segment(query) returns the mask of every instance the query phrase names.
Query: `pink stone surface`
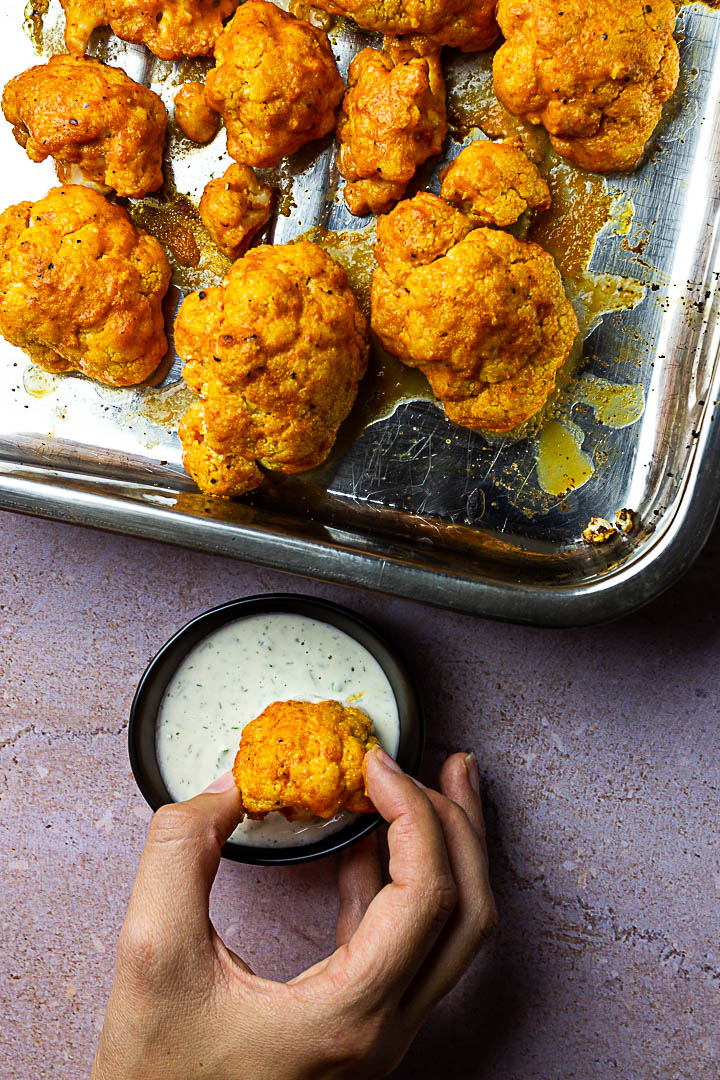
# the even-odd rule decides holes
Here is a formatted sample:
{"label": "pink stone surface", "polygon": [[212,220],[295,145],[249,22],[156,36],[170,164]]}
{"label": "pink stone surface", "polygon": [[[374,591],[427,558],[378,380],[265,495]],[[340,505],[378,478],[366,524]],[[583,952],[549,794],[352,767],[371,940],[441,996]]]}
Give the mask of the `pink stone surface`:
{"label": "pink stone surface", "polygon": [[[684,581],[643,611],[607,628],[551,632],[502,625],[265,571],[245,564],[6,513],[0,515],[0,804],[2,1077],[8,1080],[79,1080],[89,1069],[111,979],[114,948],[150,814],[128,769],[126,720],[135,685],[150,657],[181,624],[206,608],[236,597],[268,591],[294,591],[332,598],[357,610],[402,646],[423,695],[429,728],[424,778],[432,782],[443,755],[457,748],[474,748],[479,756],[488,816],[492,874],[502,925],[494,947],[434,1014],[396,1076],[421,1080],[609,1080],[714,1080],[720,1073],[720,863],[718,783],[720,754],[719,532]],[[223,863],[214,893],[213,914],[218,929],[259,973],[284,979],[320,957],[332,947],[336,865],[331,858],[299,869],[258,869]]]}

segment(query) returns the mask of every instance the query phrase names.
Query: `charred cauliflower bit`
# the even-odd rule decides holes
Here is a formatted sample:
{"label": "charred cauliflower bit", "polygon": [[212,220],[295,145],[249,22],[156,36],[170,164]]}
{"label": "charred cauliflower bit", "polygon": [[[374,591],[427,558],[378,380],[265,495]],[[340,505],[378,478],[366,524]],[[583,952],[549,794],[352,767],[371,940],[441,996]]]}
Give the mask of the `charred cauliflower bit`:
{"label": "charred cauliflower bit", "polygon": [[278,811],[290,820],[309,813],[327,820],[343,810],[359,813],[373,813],[374,806],[366,795],[364,769],[365,755],[378,745],[370,718],[358,709],[343,706],[339,701],[330,700],[317,703],[298,701],[275,702],[267,707],[262,714],[244,727],[232,772],[247,816],[252,819],[263,819],[269,812]]}
{"label": "charred cauliflower bit", "polygon": [[555,374],[567,357],[578,330],[576,317],[564,293],[561,278],[550,255],[536,245],[518,240],[500,230],[475,229],[465,216],[434,195],[422,192],[379,219],[375,252],[378,265],[372,280],[372,326],[387,350],[424,373],[450,419],[464,426],[505,433],[538,412],[554,387]]}
{"label": "charred cauliflower bit", "polygon": [[204,492],[219,495],[239,495],[259,485],[264,477],[260,467],[285,473],[304,471],[322,463],[332,447],[340,424],[349,412],[366,367],[368,347],[366,322],[348,285],[344,270],[316,245],[304,241],[296,244],[258,247],[233,264],[222,285],[189,295],[180,307],[175,327],[175,345],[185,364],[183,378],[202,399],[189,408],[179,426],[186,468]]}
{"label": "charred cauliflower bit", "polygon": [[157,56],[168,61],[185,57],[210,55],[217,37],[223,28],[223,23],[237,8],[239,0],[103,0],[61,0],[66,16],[65,42],[69,52],[83,54],[86,50],[90,34],[97,27],[109,24],[116,35],[124,40],[147,47]]}
{"label": "charred cauliflower bit", "polygon": [[594,544],[604,544],[619,534],[614,526],[607,520],[601,517],[592,517],[582,535],[583,538],[586,542]]}
{"label": "charred cauliflower bit", "polygon": [[236,259],[244,252],[253,236],[264,226],[271,216],[274,197],[273,189],[258,178],[251,167],[234,163],[226,171],[222,178],[212,180],[205,187],[199,206],[200,215],[210,235],[221,250],[231,259]]}
{"label": "charred cauliflower bit", "polygon": [[201,82],[190,82],[183,85],[174,98],[175,118],[178,125],[185,136],[196,143],[202,144],[210,142],[218,132],[220,121],[218,114],[210,108],[205,99],[204,86]]}
{"label": "charred cauliflower bit", "polygon": [[431,156],[440,152],[447,132],[445,86],[440,63],[440,48],[434,45],[427,49],[419,42],[420,53],[414,50],[395,56],[369,48],[362,50],[351,62],[348,75],[348,90],[344,98],[337,126],[337,137],[340,143],[338,169],[347,181],[344,193],[345,201],[352,214],[382,213],[403,196],[416,168]]}
{"label": "charred cauliflower bit", "polygon": [[615,527],[624,534],[628,535],[634,530],[636,521],[636,516],[633,510],[627,508],[623,508],[617,511],[615,518]]}
{"label": "charred cauliflower bit", "polygon": [[45,64],[33,67],[11,80],[5,88],[2,99],[2,111],[13,127],[14,136],[33,161],[40,162],[52,155],[60,173],[65,166],[78,165],[86,180],[115,191],[123,197],[140,198],[163,185],[162,156],[166,135],[167,115],[161,99],[149,89],[133,81],[121,69],[106,66],[95,60],[58,54]]}
{"label": "charred cauliflower bit", "polygon": [[108,15],[105,6],[104,0],[61,0],[61,4],[66,16],[65,33],[65,44],[69,53],[82,56],[86,51],[90,37],[94,30],[108,24]]}
{"label": "charred cauliflower bit", "polygon": [[125,211],[88,187],[66,186],[53,189],[37,203],[25,202],[8,208],[0,217],[0,334],[25,351],[40,367],[53,372],[77,370],[108,385],[132,385],[145,380],[156,368],[167,350],[162,303],[170,281],[170,267],[158,240],[135,227]]}
{"label": "charred cauliflower bit", "polygon": [[246,0],[219,37],[215,47],[216,67],[208,73],[205,86],[206,101],[223,117],[226,125],[229,154],[239,162],[259,167],[270,167],[308,142],[319,138],[334,129],[336,111],[346,88],[337,70],[328,39],[324,32],[262,0]]}
{"label": "charred cauliflower bit", "polygon": [[557,151],[581,167],[598,172],[633,169],[639,163],[646,145],[660,119],[662,106],[671,96],[679,77],[679,53],[672,36],[676,17],[674,0],[653,0],[653,4],[629,0],[499,0],[497,18],[507,40],[494,56],[495,94],[510,111],[535,124],[544,124]]}
{"label": "charred cauliflower bit", "polygon": [[495,143],[478,139],[469,145],[439,174],[442,182],[440,196],[466,214],[474,224],[504,227],[514,223],[529,208],[546,210],[550,205],[550,194],[548,186],[536,167],[519,146],[508,142]]}
{"label": "charred cauliflower bit", "polygon": [[495,0],[313,0],[315,6],[334,14],[349,16],[363,29],[394,35],[423,34],[441,46],[457,47],[464,51],[478,51],[488,48],[497,37],[498,29],[495,19]]}

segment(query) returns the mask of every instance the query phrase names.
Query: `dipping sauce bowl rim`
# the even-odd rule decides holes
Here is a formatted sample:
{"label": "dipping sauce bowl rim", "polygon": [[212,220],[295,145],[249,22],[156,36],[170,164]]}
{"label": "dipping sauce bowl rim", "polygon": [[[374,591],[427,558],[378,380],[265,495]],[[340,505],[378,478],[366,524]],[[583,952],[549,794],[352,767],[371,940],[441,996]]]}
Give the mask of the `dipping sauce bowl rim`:
{"label": "dipping sauce bowl rim", "polygon": [[[166,689],[173,676],[193,648],[211,634],[227,624],[250,616],[280,613],[307,617],[334,627],[352,637],[374,657],[389,680],[398,709],[399,730],[398,763],[413,776],[419,767],[424,743],[425,727],[419,695],[404,662],[397,652],[375,628],[352,610],[332,601],[294,593],[259,594],[229,601],[200,613],[179,629],[160,649],[149,663],[140,679],[131,706],[128,733],[128,748],[131,768],[138,788],[153,811],[167,803],[173,802],[161,776],[155,750],[155,731],[161,703]],[[383,822],[379,814],[360,815],[345,828],[310,844],[287,847],[261,847],[226,842],[222,850],[222,856],[234,861],[257,865],[284,865],[310,861],[337,852],[376,829]]]}

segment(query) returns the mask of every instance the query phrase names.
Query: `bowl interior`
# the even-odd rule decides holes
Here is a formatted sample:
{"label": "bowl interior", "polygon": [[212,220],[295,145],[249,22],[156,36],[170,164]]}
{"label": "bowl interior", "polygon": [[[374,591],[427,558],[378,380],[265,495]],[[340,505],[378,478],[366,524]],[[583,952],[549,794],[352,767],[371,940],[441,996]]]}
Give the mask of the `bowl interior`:
{"label": "bowl interior", "polygon": [[[153,810],[172,801],[159,769],[156,752],[156,722],[165,691],[176,670],[195,645],[222,626],[239,619],[258,614],[281,613],[300,615],[330,624],[359,642],[376,660],[384,670],[397,702],[399,722],[398,762],[407,773],[414,774],[419,767],[424,741],[424,726],[419,698],[402,660],[374,629],[349,610],[330,602],[293,594],[273,594],[250,597],[230,602],[201,614],[176,633],[161,649],[151,662],[140,680],[131,708],[129,731],[129,753],[131,766],[139,789]],[[311,844],[289,847],[252,847],[233,842],[225,844],[222,855],[232,860],[263,865],[303,862],[334,852],[375,829],[382,822],[378,814],[360,816],[345,828]]]}

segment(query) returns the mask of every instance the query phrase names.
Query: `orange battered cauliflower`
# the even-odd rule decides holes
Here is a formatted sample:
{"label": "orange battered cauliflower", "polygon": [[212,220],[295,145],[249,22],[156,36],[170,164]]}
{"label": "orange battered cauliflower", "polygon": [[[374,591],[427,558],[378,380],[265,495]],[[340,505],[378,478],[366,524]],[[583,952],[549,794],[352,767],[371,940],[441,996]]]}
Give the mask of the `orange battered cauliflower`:
{"label": "orange battered cauliflower", "polygon": [[464,148],[456,158],[440,172],[442,198],[464,212],[475,225],[490,225],[504,227],[515,223],[527,208],[546,210],[550,207],[550,189],[536,167],[527,157],[520,147],[510,142],[495,143],[479,139]]}
{"label": "orange battered cauliflower", "polygon": [[270,167],[308,142],[319,138],[334,129],[336,111],[345,90],[325,32],[285,12],[266,0],[246,0],[220,36],[215,47],[216,67],[208,73],[205,86],[206,100],[224,119],[227,130],[228,153],[239,162],[259,167]]}
{"label": "orange battered cauliflower", "polygon": [[598,172],[633,169],[641,159],[647,143],[660,119],[662,107],[676,88],[679,74],[679,53],[672,35],[676,17],[674,0],[592,0],[499,0],[497,17],[506,40],[493,59],[496,96],[512,112],[533,123],[546,126],[555,150],[581,167]]}
{"label": "orange battered cauliflower", "polygon": [[395,56],[371,48],[363,49],[351,62],[348,75],[348,89],[343,101],[336,132],[339,142],[338,169],[347,181],[344,192],[345,201],[352,214],[383,213],[402,197],[418,166],[441,150],[447,131],[444,81],[440,61],[440,48],[434,45],[427,49],[420,43],[421,54],[413,49]]}
{"label": "orange battered cauliflower", "polygon": [[237,8],[239,0],[61,0],[66,16],[65,42],[69,52],[82,55],[86,51],[90,34],[97,27],[109,24],[116,35],[126,41],[147,46],[156,56],[168,61],[185,57],[210,55],[217,37],[223,29],[223,23]]}
{"label": "orange battered cauliflower", "polygon": [[212,180],[205,187],[199,206],[200,215],[210,235],[221,250],[231,259],[236,259],[244,252],[253,236],[264,226],[271,216],[274,198],[273,188],[261,181],[251,167],[234,163],[226,170],[222,178]]}
{"label": "orange battered cauliflower", "polygon": [[375,252],[378,264],[372,280],[372,327],[387,350],[424,373],[450,419],[465,426],[500,433],[512,429],[536,413],[552,391],[556,372],[566,359],[579,328],[552,257],[535,244],[523,242],[500,230],[474,229],[465,216],[434,195],[422,192],[379,219]]}
{"label": "orange battered cauliflower", "polygon": [[495,19],[495,0],[313,0],[314,5],[331,13],[349,16],[362,28],[393,35],[423,34],[441,46],[457,47],[464,51],[478,51],[488,48],[497,37],[498,29]]}
{"label": "orange battered cauliflower", "polygon": [[203,399],[191,406],[179,425],[186,469],[205,493],[229,496],[245,493],[263,482],[262,468],[291,474],[320,465],[332,447],[340,424],[350,411],[368,360],[367,324],[348,285],[345,272],[326,252],[308,241],[295,244],[257,247],[233,264],[221,286],[189,295],[181,305],[175,327],[175,345],[185,362],[183,379]]}
{"label": "orange battered cauliflower", "polygon": [[364,767],[365,755],[378,745],[370,718],[358,709],[343,706],[339,701],[329,700],[315,704],[301,701],[274,702],[262,714],[244,727],[233,768],[233,773],[247,817],[260,820],[274,810],[291,820],[308,813],[327,820],[343,810],[359,813],[372,813],[375,809],[366,793]]}
{"label": "orange battered cauliflower", "polygon": [[184,84],[174,98],[175,120],[185,136],[195,142],[202,144],[210,142],[218,132],[220,121],[218,114],[208,106],[205,97],[203,83],[193,81]]}
{"label": "orange battered cauliflower", "polygon": [[9,207],[0,217],[0,334],[23,350],[41,367],[52,372],[77,370],[103,383],[120,386],[137,384],[152,374],[167,351],[162,302],[170,281],[170,266],[158,240],[135,227],[125,211],[84,185],[54,188],[36,204],[28,202]]}
{"label": "orange battered cauliflower", "polygon": [[2,99],[2,112],[12,125],[16,141],[24,147],[30,159],[39,162],[54,156],[60,175],[66,166],[78,165],[85,180],[114,190],[123,197],[140,198],[163,185],[162,156],[166,135],[167,115],[161,99],[148,88],[133,81],[121,69],[107,66],[95,60],[58,54],[44,64],[33,67],[14,78],[6,85]]}

